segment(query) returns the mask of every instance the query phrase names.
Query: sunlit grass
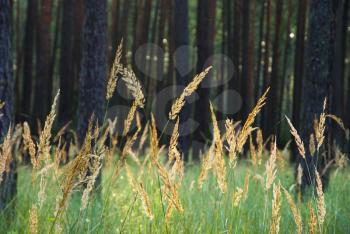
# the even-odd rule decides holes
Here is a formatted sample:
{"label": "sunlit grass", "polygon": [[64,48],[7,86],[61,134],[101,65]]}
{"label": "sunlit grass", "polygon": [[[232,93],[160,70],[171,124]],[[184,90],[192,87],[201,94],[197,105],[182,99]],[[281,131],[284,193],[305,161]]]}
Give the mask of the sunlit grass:
{"label": "sunlit grass", "polygon": [[[264,189],[264,164],[255,169],[246,160],[241,160],[236,168],[228,170],[228,191],[224,194],[218,189],[215,178],[211,175],[200,190],[197,181],[200,169],[195,163],[186,167],[184,180],[180,192],[180,198],[184,208],[184,212],[180,214],[175,211],[169,222],[165,222],[163,207],[161,202],[156,172],[153,167],[145,166],[144,174],[139,177],[151,199],[151,208],[155,218],[151,221],[144,213],[140,201],[132,190],[123,171],[116,181],[111,181],[111,169],[104,169],[101,194],[96,193],[91,197],[87,211],[80,212],[81,200],[81,191],[73,191],[69,205],[61,220],[53,228],[54,215],[58,185],[51,180],[47,192],[47,199],[42,208],[38,209],[40,233],[54,232],[58,224],[64,233],[117,233],[121,232],[128,233],[228,233],[269,233],[271,218],[271,209],[272,191],[267,193]],[[350,229],[350,196],[349,170],[332,171],[330,182],[325,194],[327,213],[322,233],[348,233]],[[31,173],[29,167],[21,167],[18,172],[18,192],[16,203],[16,213],[11,221],[10,229],[3,229],[4,225],[0,225],[1,234],[11,231],[15,233],[27,233],[29,225],[29,211],[32,205],[37,199],[38,184],[31,185]],[[291,212],[284,196],[283,197],[281,213],[280,233],[296,233],[296,227]],[[277,180],[294,195],[294,174],[291,166],[277,169]],[[233,195],[236,187],[243,188],[245,175],[250,171],[249,190],[247,199],[234,208],[232,204]],[[296,205],[301,209],[304,231],[308,230],[308,218],[309,212],[305,201]],[[135,176],[141,171],[139,167],[132,165]],[[5,222],[3,215],[0,222]]]}

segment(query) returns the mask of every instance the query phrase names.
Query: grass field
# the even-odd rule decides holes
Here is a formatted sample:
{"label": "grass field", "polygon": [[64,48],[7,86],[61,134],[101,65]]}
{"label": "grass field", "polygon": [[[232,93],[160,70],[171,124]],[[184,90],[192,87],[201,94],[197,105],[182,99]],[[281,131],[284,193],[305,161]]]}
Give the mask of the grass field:
{"label": "grass field", "polygon": [[[272,204],[272,190],[266,192],[264,184],[264,164],[255,169],[249,162],[242,160],[236,168],[229,170],[227,175],[228,189],[226,193],[222,193],[217,187],[215,178],[211,175],[200,190],[198,186],[198,180],[200,169],[197,165],[190,165],[186,167],[184,179],[179,194],[184,210],[182,214],[175,211],[169,222],[165,222],[156,169],[146,165],[144,173],[140,178],[149,196],[151,208],[154,217],[151,221],[145,214],[139,195],[134,192],[127,179],[127,175],[123,172],[117,180],[111,182],[111,170],[107,170],[103,173],[102,194],[91,197],[87,209],[81,212],[81,192],[77,190],[73,192],[70,202],[64,215],[57,221],[54,227],[56,199],[59,187],[53,180],[47,185],[47,198],[42,208],[37,210],[38,219],[37,226],[39,233],[57,232],[72,233],[208,233],[269,233],[271,224]],[[325,193],[326,207],[327,212],[325,221],[322,227],[318,227],[318,233],[349,233],[350,229],[350,174],[348,169],[333,171],[329,186]],[[30,229],[29,209],[37,202],[38,185],[31,186],[31,177],[30,168],[22,167],[19,171],[19,181],[16,211],[15,220],[12,220],[11,228],[3,229],[4,225],[0,225],[0,233],[27,233]],[[280,233],[296,233],[296,226],[289,206],[283,192],[280,213]],[[287,164],[282,168],[278,167],[276,181],[280,182],[282,186],[294,194],[294,177],[293,172]],[[303,230],[307,233],[309,229],[309,209],[306,202],[299,202],[295,199],[296,203],[301,212],[303,226]],[[246,199],[242,198],[237,207],[233,207],[233,199],[236,186],[244,189],[245,185],[248,189]],[[137,166],[131,165],[135,175],[142,170]],[[310,198],[314,206],[317,215],[317,209],[315,198]],[[247,173],[250,174],[248,187],[245,183]],[[3,215],[0,222],[5,222]],[[168,205],[163,202],[164,208]]]}

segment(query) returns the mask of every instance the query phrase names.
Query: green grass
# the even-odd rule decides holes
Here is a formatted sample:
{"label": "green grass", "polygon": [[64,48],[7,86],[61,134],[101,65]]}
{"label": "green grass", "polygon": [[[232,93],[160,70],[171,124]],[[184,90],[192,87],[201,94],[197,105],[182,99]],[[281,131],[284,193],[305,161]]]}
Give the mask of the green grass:
{"label": "green grass", "polygon": [[[145,174],[142,178],[146,190],[150,197],[154,218],[151,222],[145,215],[139,199],[135,200],[135,196],[123,172],[116,181],[110,181],[110,170],[104,169],[101,195],[92,196],[86,212],[80,212],[81,198],[81,191],[74,191],[70,200],[68,209],[56,223],[60,225],[63,233],[201,233],[269,233],[271,218],[271,208],[272,192],[266,193],[260,181],[252,179],[257,173],[264,177],[264,163],[256,170],[246,162],[242,160],[234,170],[228,171],[227,179],[229,184],[227,193],[223,195],[217,187],[215,179],[211,174],[201,190],[198,186],[197,181],[200,168],[196,164],[188,165],[185,171],[185,176],[180,193],[180,198],[185,211],[181,214],[175,211],[169,223],[165,223],[163,207],[160,201],[159,185],[156,174],[153,168],[145,169]],[[346,169],[332,172],[330,182],[325,194],[327,212],[326,220],[321,233],[350,233],[350,172]],[[38,185],[31,185],[31,173],[29,167],[21,167],[18,172],[18,195],[16,201],[15,213],[9,218],[3,213],[0,217],[0,233],[28,233],[29,227],[29,211],[33,203],[37,201]],[[53,223],[55,219],[54,214],[56,203],[56,198],[59,193],[58,183],[50,179],[47,188],[47,198],[43,206],[38,210],[39,220],[38,225],[40,233],[48,233],[55,230]],[[282,199],[280,233],[296,233],[296,228],[289,207],[283,194]],[[239,207],[233,208],[232,203],[233,192],[237,186],[243,188],[245,174],[249,169],[251,176],[247,201],[241,201]],[[294,175],[291,167],[286,166],[285,170],[278,168],[276,181],[280,181],[282,186],[288,189],[293,187]],[[301,208],[303,220],[303,230],[307,233],[308,211],[306,201],[297,205]],[[139,169],[133,165],[133,169],[135,176]],[[294,190],[290,189],[292,194]],[[316,205],[314,200],[315,211]]]}

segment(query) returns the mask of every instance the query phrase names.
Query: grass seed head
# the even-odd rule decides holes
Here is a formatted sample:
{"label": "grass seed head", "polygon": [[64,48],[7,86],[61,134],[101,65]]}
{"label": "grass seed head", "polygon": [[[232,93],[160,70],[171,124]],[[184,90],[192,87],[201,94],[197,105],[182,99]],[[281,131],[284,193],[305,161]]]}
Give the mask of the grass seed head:
{"label": "grass seed head", "polygon": [[178,115],[185,104],[185,98],[191,95],[197,89],[199,85],[209,72],[211,70],[212,66],[210,66],[200,73],[196,75],[193,79],[187,86],[182,93],[179,98],[176,99],[171,108],[171,110],[169,113],[169,119],[174,120],[175,120]]}

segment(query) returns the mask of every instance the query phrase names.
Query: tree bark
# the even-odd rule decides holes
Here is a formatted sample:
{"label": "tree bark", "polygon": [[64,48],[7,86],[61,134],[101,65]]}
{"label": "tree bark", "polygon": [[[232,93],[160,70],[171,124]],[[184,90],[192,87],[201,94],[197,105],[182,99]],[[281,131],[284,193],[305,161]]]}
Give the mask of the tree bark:
{"label": "tree bark", "polygon": [[[300,123],[300,117],[302,98],[303,82],[304,74],[305,42],[306,20],[307,4],[308,0],[299,0],[297,21],[296,44],[295,46],[294,65],[293,93],[292,119],[294,125],[296,129],[299,129]],[[295,162],[298,155],[296,146],[294,142],[292,144],[292,154],[291,161]]]}
{"label": "tree bark", "polygon": [[[263,72],[263,93],[270,85],[270,35],[271,15],[271,0],[266,0],[266,30],[264,40],[265,44],[264,51],[264,56],[263,61],[264,59]],[[268,123],[268,112],[266,107],[262,109],[261,125],[262,125],[263,132],[267,133]]]}
{"label": "tree bark", "polygon": [[234,3],[234,10],[233,37],[233,41],[232,46],[235,46],[234,47],[230,49],[233,51],[233,61],[235,66],[236,72],[236,79],[235,77],[236,83],[236,90],[241,93],[241,68],[240,70],[241,62],[241,29],[242,5],[240,0],[235,0]]}
{"label": "tree bark", "polygon": [[102,124],[105,107],[106,81],[106,67],[107,45],[107,1],[85,0],[85,17],[83,29],[82,46],[82,59],[79,86],[78,119],[78,125],[77,130],[79,143],[82,143],[85,135],[90,117],[94,114],[94,121],[98,121],[99,124]]}
{"label": "tree bark", "polygon": [[146,68],[146,54],[141,54],[142,58],[137,58],[138,62],[137,66],[136,63],[136,56],[135,58],[136,53],[135,53],[138,48],[148,42],[148,38],[150,26],[152,0],[144,0],[144,4],[142,4],[143,10],[142,8],[141,13],[138,20],[138,27],[136,37],[134,38],[136,41],[133,61],[134,63],[134,70],[137,77],[143,81],[145,81],[144,78],[144,72]]}
{"label": "tree bark", "polygon": [[[3,139],[9,130],[11,124],[13,124],[14,116],[13,117],[14,91],[14,82],[12,74],[11,49],[11,15],[10,0],[0,0],[0,4],[1,8],[0,13],[0,100],[6,104],[0,111],[2,115],[0,118],[0,141],[3,142]],[[1,174],[3,180],[0,184],[0,211],[6,208],[15,196],[16,194],[16,188],[17,176],[15,164],[15,158],[13,158],[10,166],[10,170],[5,172]]]}
{"label": "tree bark", "polygon": [[277,128],[279,120],[279,114],[280,112],[279,107],[279,103],[280,99],[279,94],[280,85],[281,85],[279,73],[280,55],[280,51],[281,29],[281,25],[283,9],[283,0],[278,0],[276,3],[276,8],[275,27],[273,47],[272,69],[271,72],[271,82],[270,84],[271,88],[269,100],[266,107],[268,112],[267,116],[268,122],[265,134],[267,137],[273,134],[276,135],[278,134],[278,128]]}
{"label": "tree bark", "polygon": [[[128,17],[130,13],[130,2],[132,1],[126,0],[124,3],[123,7],[122,18],[120,27],[121,33],[121,38],[119,38],[118,43],[123,37],[123,48],[122,53],[121,62],[126,65],[127,64],[126,60],[126,56],[128,39],[128,29],[129,21]],[[117,42],[112,42],[115,43]]]}
{"label": "tree bark", "polygon": [[259,29],[258,46],[257,65],[257,74],[256,72],[257,81],[255,90],[256,96],[255,94],[255,98],[257,101],[260,97],[263,91],[262,88],[262,77],[263,77],[261,73],[263,65],[262,57],[263,53],[263,43],[264,37],[265,15],[266,1],[264,0],[261,5],[259,24]]}
{"label": "tree bark", "polygon": [[[345,119],[344,113],[345,107],[345,101],[344,99],[345,95],[345,91],[344,87],[345,83],[345,69],[346,47],[347,21],[347,16],[349,8],[348,4],[348,0],[344,1],[339,1],[336,13],[335,45],[333,71],[333,79],[334,83],[333,88],[333,100],[331,113],[342,119]],[[332,140],[332,144],[334,144],[333,150],[333,154],[335,147],[339,147],[342,152],[344,148],[344,143],[345,137],[344,132],[337,124],[332,122],[331,125]]]}
{"label": "tree bark", "polygon": [[[286,109],[284,109],[284,101],[286,97],[288,101],[288,99],[290,94],[286,89],[286,81],[288,81],[290,76],[290,71],[292,67],[290,63],[291,41],[291,36],[290,38],[291,30],[291,20],[293,12],[292,11],[292,1],[288,0],[287,11],[287,22],[285,34],[285,39],[283,63],[281,78],[281,83],[278,95],[280,99],[279,104],[279,110],[278,117],[279,121],[283,116],[283,113],[286,113]],[[278,133],[280,134],[282,129],[280,123],[278,126]],[[288,82],[287,85],[288,87]]]}
{"label": "tree bark", "polygon": [[62,51],[60,59],[60,86],[61,92],[59,108],[59,113],[58,117],[59,121],[59,125],[62,126],[73,118],[75,109],[72,101],[74,90],[74,77],[73,68],[74,64],[73,59],[73,50],[74,52],[73,43],[73,28],[74,24],[73,23],[74,3],[69,0],[63,0],[62,5],[61,37],[61,51]]}
{"label": "tree bark", "polygon": [[[330,97],[330,92],[332,81],[332,67],[334,56],[334,39],[335,35],[334,24],[335,17],[333,1],[331,0],[310,0],[310,7],[307,52],[305,72],[305,84],[303,90],[303,97],[304,103],[302,110],[303,115],[301,119],[300,131],[303,142],[308,143],[310,134],[313,132],[313,124],[314,119],[319,117],[322,112],[324,99]],[[306,146],[306,160],[302,159],[302,157],[298,157],[298,161],[302,166],[304,172],[302,180],[302,188],[315,184],[315,168],[323,169],[328,160],[325,152],[320,152],[312,158]],[[324,145],[329,144],[326,141]]]}
{"label": "tree bark", "polygon": [[254,26],[255,8],[255,0],[244,0],[242,7],[243,17],[243,21],[242,28],[243,26],[242,35],[242,97],[244,102],[242,112],[244,120],[248,115],[252,109],[254,104],[254,61],[254,32],[255,24]]}
{"label": "tree bark", "polygon": [[33,122],[29,119],[31,114],[32,88],[33,72],[34,50],[35,46],[34,45],[36,26],[35,28],[37,17],[37,0],[28,0],[26,23],[25,29],[25,33],[23,43],[23,57],[22,90],[21,104],[20,117],[21,115],[20,121],[25,121],[25,120]]}
{"label": "tree bark", "polygon": [[40,123],[44,121],[49,111],[51,103],[51,95],[52,89],[51,84],[52,84],[50,75],[51,57],[51,16],[52,0],[42,0],[40,7],[40,13],[39,20],[37,26],[37,42],[36,46],[37,50],[36,69],[36,77],[34,97],[34,124],[36,127],[36,119],[40,120]]}
{"label": "tree bark", "polygon": [[73,50],[73,62],[74,66],[73,66],[74,88],[75,93],[74,91],[73,101],[75,106],[77,106],[77,94],[78,90],[77,89],[79,80],[79,76],[81,67],[82,47],[82,32],[84,17],[84,13],[83,0],[75,0],[74,3],[74,24],[73,45],[74,43]]}
{"label": "tree bark", "polygon": [[[197,51],[198,55],[197,62],[197,73],[201,72],[205,67],[206,63],[212,63],[208,59],[213,55],[214,47],[215,25],[215,18],[216,0],[198,0],[197,27],[197,33],[196,37],[197,43]],[[194,134],[194,139],[196,140],[196,144],[193,147],[193,157],[198,159],[199,151],[203,149],[201,145],[205,143],[209,134],[209,112],[210,114],[209,105],[209,96],[210,90],[206,88],[199,87],[197,91],[199,98],[196,104],[195,115],[195,119],[199,125]],[[211,73],[209,73],[205,79],[210,79]]]}
{"label": "tree bark", "polygon": [[[188,16],[188,0],[175,0],[175,44],[176,48],[180,48],[181,46],[185,46],[181,49],[181,53],[176,53],[176,61],[175,61],[177,69],[176,74],[177,85],[186,86],[189,82],[189,75],[178,71],[188,71],[189,63],[189,53],[188,48],[185,47],[189,45],[189,39]],[[189,136],[184,134],[186,126],[185,127],[183,123],[187,121],[190,115],[190,108],[189,104],[185,104],[180,114],[179,141],[179,147],[187,160],[189,146],[190,148]]]}

